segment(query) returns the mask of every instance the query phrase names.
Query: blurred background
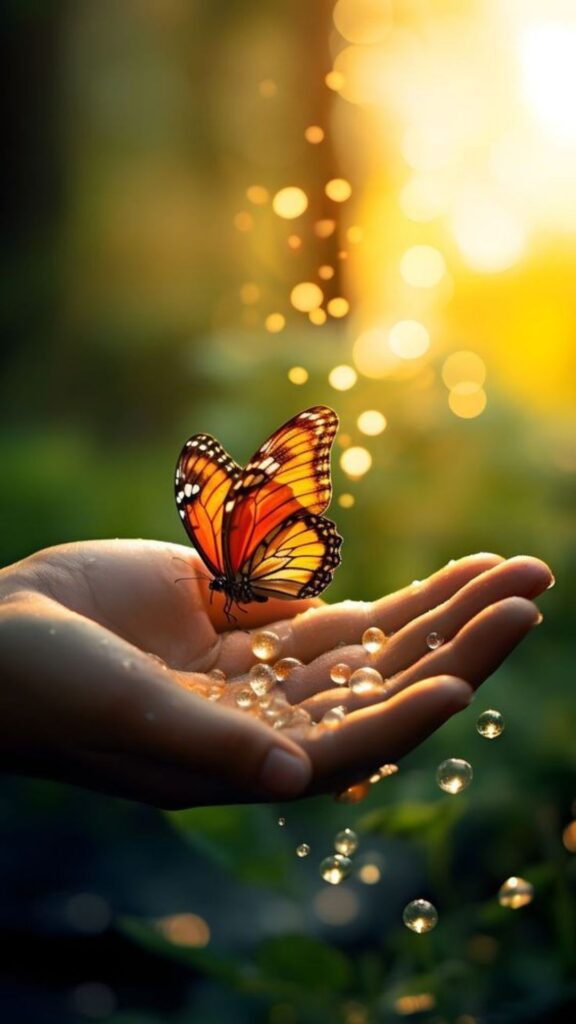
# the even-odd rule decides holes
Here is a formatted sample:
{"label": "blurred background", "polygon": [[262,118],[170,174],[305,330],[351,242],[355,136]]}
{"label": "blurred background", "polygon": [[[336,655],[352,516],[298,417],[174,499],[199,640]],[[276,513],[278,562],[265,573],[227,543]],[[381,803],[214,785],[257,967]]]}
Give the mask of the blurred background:
{"label": "blurred background", "polygon": [[[172,499],[173,466],[183,441],[196,430],[213,433],[242,462],[280,422],[312,403],[329,403],[342,419],[333,462],[335,494],[331,511],[344,538],[344,560],[327,597],[374,598],[473,550],[536,554],[552,563],[559,584],[540,601],[546,622],[483,689],[474,703],[353,806],[318,798],[298,806],[209,809],[170,814],[44,782],[5,779],[0,794],[3,957],[0,963],[0,1010],[10,1024],[161,1024],[376,1024],[410,1019],[438,1024],[500,1024],[565,1021],[576,1008],[576,718],[574,703],[576,396],[576,9],[569,0],[226,0],[5,0],[1,15],[9,105],[3,122],[2,315],[0,557],[4,565],[47,545],[81,538],[135,536],[186,542]],[[361,837],[352,878],[335,888],[322,881],[317,866],[345,825]],[[474,783],[456,799],[439,791],[433,777],[439,760],[464,756],[474,767]],[[414,897],[432,898],[441,919],[432,934],[417,936],[402,926],[402,907]],[[533,901],[519,910],[499,905],[498,888],[511,875],[533,884]],[[479,712],[491,706],[504,713],[506,732],[490,743],[474,728]],[[300,842],[311,844],[308,858],[295,857]]]}

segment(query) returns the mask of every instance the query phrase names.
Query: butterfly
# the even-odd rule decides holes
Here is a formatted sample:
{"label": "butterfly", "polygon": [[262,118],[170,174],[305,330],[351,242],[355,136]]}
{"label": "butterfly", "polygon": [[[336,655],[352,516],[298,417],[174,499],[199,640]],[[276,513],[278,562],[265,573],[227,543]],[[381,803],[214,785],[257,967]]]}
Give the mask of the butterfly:
{"label": "butterfly", "polygon": [[226,595],[225,612],[230,620],[232,605],[266,601],[271,597],[289,599],[315,596],[326,588],[340,562],[341,539],[333,522],[322,515],[331,499],[330,451],[338,426],[338,416],[326,406],[314,406],[296,415],[273,433],[261,446],[243,468],[236,464],[219,443],[209,434],[195,434],[186,441],[178,459],[175,478],[176,504],[187,534],[212,576],[208,589]]}

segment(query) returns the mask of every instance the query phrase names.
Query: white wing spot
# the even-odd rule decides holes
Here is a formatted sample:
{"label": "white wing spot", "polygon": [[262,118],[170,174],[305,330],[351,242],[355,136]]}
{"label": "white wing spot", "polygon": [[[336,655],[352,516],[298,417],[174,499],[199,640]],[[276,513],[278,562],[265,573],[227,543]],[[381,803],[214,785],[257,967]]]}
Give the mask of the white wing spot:
{"label": "white wing spot", "polygon": [[228,514],[228,512],[233,511],[232,510],[234,506],[234,502],[233,500],[229,500],[225,505],[225,510]]}

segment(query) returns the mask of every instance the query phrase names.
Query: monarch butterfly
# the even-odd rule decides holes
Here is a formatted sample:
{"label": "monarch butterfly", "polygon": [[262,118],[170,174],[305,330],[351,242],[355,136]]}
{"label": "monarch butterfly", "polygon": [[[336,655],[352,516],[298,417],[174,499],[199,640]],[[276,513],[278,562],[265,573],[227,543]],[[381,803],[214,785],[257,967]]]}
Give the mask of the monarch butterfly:
{"label": "monarch butterfly", "polygon": [[242,470],[217,441],[208,434],[194,434],[185,444],[178,459],[175,478],[176,505],[188,535],[212,576],[209,589],[226,594],[225,612],[228,617],[233,603],[265,602],[271,597],[290,599],[315,596],[329,584],[340,559],[341,540],[333,522],[322,516],[331,499],[330,451],[338,425],[338,416],[326,406],[314,406],[296,415],[273,433],[256,452]]}

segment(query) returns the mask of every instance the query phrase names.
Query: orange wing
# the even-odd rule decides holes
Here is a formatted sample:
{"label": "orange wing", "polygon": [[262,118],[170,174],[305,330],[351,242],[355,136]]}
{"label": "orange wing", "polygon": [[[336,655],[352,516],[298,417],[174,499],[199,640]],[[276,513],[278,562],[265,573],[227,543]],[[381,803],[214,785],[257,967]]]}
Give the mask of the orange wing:
{"label": "orange wing", "polygon": [[242,569],[249,577],[252,590],[257,597],[274,597],[291,599],[314,596],[322,591],[331,582],[334,571],[340,563],[340,548],[342,540],[336,531],[335,525],[327,518],[308,513],[293,516],[274,528],[271,532],[256,548],[249,561]]}
{"label": "orange wing", "polygon": [[227,548],[224,553],[233,574],[238,572],[243,565],[251,560],[259,546],[276,528],[293,516],[307,512],[317,515],[325,510],[331,499],[330,451],[338,425],[338,417],[334,411],[324,406],[316,406],[298,414],[276,431],[258,450],[232,485],[226,503],[223,525]]}
{"label": "orange wing", "polygon": [[212,436],[204,434],[196,434],[187,441],[182,450],[177,464],[175,480],[176,501],[179,513],[190,539],[212,574],[218,576],[227,572],[222,540],[224,506],[231,487],[240,474],[240,468]]}

